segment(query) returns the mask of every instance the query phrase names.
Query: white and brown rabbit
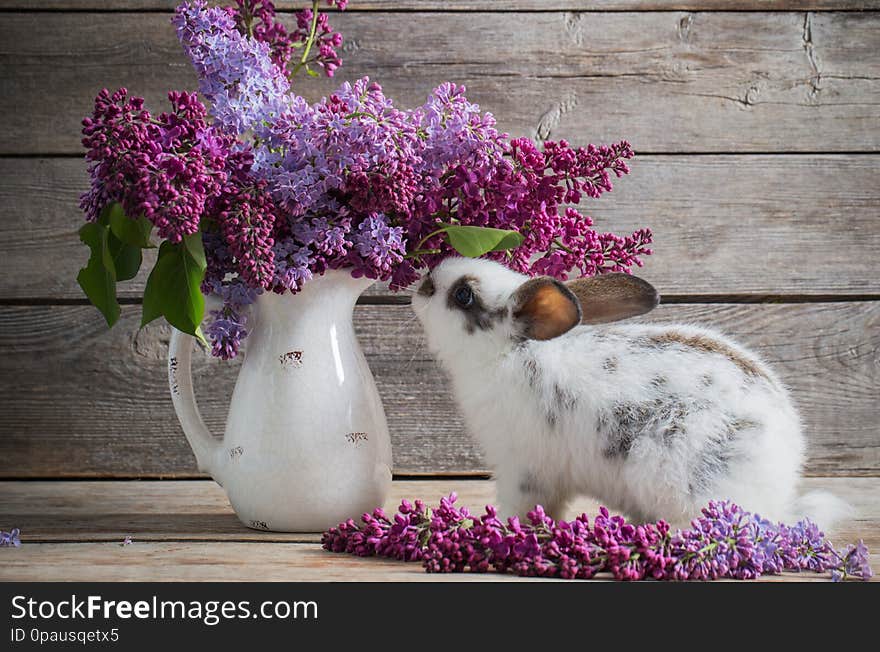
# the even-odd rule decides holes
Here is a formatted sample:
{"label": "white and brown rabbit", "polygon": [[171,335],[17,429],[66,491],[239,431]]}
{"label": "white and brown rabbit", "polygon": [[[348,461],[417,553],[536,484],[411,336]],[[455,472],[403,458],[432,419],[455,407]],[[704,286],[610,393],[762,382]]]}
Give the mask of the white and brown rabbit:
{"label": "white and brown rabbit", "polygon": [[809,516],[824,526],[846,506],[833,496],[819,492],[797,496],[805,445],[798,413],[780,380],[757,356],[714,331],[689,325],[605,324],[651,311],[660,299],[651,284],[628,274],[613,274],[562,283],[548,277],[528,278],[490,260],[449,258],[423,279],[412,305],[426,331],[428,344],[452,377],[456,398],[472,434],[477,438],[495,470],[500,508],[506,515],[523,514],[538,503],[558,518],[567,500],[579,494],[590,495],[636,519],[664,519],[679,526],[695,516],[709,499],[729,499],[767,518],[781,520]]}

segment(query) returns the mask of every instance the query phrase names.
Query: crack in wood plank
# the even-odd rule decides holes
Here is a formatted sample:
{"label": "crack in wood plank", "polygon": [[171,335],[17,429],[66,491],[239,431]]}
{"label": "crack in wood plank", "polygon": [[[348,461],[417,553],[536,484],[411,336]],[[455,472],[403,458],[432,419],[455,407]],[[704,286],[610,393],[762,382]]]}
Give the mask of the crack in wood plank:
{"label": "crack in wood plank", "polygon": [[806,55],[812,74],[808,80],[808,87],[807,96],[809,101],[814,104],[818,103],[818,96],[822,89],[821,82],[822,77],[819,65],[818,55],[813,43],[812,28],[812,13],[806,12],[804,16],[803,42]]}

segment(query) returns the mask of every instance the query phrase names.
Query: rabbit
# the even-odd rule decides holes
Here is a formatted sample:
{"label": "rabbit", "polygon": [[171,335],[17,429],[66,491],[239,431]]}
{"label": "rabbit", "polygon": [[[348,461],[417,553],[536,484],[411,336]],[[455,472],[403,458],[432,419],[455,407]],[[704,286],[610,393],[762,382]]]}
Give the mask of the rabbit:
{"label": "rabbit", "polygon": [[423,278],[411,302],[432,351],[451,376],[454,393],[468,427],[479,442],[495,472],[500,513],[522,517],[538,503],[556,519],[573,496],[585,493],[641,522],[661,519],[684,527],[710,499],[729,499],[767,519],[786,520],[808,516],[825,527],[848,507],[826,492],[796,495],[806,448],[799,415],[783,383],[758,356],[711,329],[690,325],[615,324],[611,322],[647,313],[660,303],[657,291],[645,280],[621,272],[564,282],[547,277],[530,278],[488,259],[447,258]]}

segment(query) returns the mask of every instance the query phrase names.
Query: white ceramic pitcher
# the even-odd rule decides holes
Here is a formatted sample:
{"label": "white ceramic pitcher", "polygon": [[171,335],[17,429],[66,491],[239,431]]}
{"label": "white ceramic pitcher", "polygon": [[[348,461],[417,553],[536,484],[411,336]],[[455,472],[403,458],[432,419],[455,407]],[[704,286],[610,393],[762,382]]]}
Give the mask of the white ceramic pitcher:
{"label": "white ceramic pitcher", "polygon": [[331,270],[307,283],[297,295],[262,293],[250,311],[244,359],[232,397],[224,439],[215,439],[205,426],[195,402],[191,374],[192,337],[175,330],[171,338],[168,366],[170,387],[175,410],[201,470],[206,471],[224,488],[239,519],[250,528],[277,531],[320,531],[382,505],[390,488],[392,463],[390,439],[382,403],[351,323],[356,298],[374,282],[369,279],[354,279],[346,270]]}

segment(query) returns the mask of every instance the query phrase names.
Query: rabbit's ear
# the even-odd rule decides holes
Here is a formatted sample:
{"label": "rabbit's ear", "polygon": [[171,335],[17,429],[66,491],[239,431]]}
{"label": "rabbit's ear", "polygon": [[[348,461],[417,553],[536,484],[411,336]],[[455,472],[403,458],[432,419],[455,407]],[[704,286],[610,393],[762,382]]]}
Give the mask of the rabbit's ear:
{"label": "rabbit's ear", "polygon": [[523,283],[514,293],[511,298],[513,320],[519,334],[526,339],[547,340],[563,334],[578,324],[581,318],[581,310],[576,296],[560,282],[550,277],[543,276],[531,279]]}
{"label": "rabbit's ear", "polygon": [[578,298],[581,307],[583,324],[597,324],[611,322],[647,313],[658,305],[660,298],[658,293],[652,285],[638,277],[623,273],[612,273],[593,277],[573,280],[566,283],[566,287]]}

